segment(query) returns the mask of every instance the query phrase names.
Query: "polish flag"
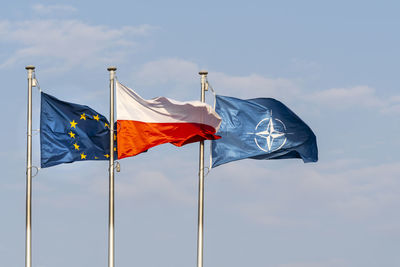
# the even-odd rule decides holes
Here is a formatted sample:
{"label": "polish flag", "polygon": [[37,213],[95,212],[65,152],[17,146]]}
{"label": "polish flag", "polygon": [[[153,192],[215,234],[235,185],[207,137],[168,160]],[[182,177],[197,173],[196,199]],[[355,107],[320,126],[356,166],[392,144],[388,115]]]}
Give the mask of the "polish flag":
{"label": "polish flag", "polygon": [[166,143],[171,143],[177,146],[181,146],[186,144],[203,140],[213,140],[221,138],[215,134],[220,125],[221,120],[217,113],[208,105],[199,101],[182,102],[163,97],[158,97],[154,99],[148,100],[143,99],[131,89],[121,84],[117,80],[116,84],[117,120],[117,137],[118,159],[133,156],[145,151],[152,147]]}

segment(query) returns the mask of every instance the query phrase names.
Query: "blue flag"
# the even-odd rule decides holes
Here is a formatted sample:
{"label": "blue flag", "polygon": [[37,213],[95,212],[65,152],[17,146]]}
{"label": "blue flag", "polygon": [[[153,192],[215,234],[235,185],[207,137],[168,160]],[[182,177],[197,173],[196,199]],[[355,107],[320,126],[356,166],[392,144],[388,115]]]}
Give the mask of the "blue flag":
{"label": "blue flag", "polygon": [[41,168],[48,167],[64,163],[70,163],[75,161],[98,160],[108,160],[110,152],[109,145],[110,140],[109,123],[105,117],[87,106],[61,101],[54,97],[42,92],[41,97],[40,139],[41,151]]}
{"label": "blue flag", "polygon": [[248,158],[257,159],[276,159],[301,158],[305,162],[316,162],[318,159],[318,152],[316,138],[311,129],[294,113],[282,103],[272,98],[260,98],[244,100],[230,97],[216,95],[216,111],[222,119],[220,130],[216,133],[223,138],[212,141],[212,168],[232,161]]}

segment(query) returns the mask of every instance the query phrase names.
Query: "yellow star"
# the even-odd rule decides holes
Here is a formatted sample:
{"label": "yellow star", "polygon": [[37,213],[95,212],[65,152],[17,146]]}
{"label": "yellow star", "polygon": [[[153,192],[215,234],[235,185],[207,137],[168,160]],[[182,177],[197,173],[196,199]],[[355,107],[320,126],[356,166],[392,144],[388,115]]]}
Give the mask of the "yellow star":
{"label": "yellow star", "polygon": [[109,128],[109,126],[106,122],[105,124],[106,125],[104,126]]}
{"label": "yellow star", "polygon": [[74,134],[71,130],[68,134],[69,134],[71,138],[75,138],[75,132]]}
{"label": "yellow star", "polygon": [[103,155],[107,158],[111,157],[108,155],[110,154],[108,154]]}
{"label": "yellow star", "polygon": [[117,140],[117,135],[114,134],[114,141]]}
{"label": "yellow star", "polygon": [[81,155],[81,159],[86,159],[87,154],[86,156],[83,152],[79,155]]}
{"label": "yellow star", "polygon": [[74,145],[75,150],[79,150],[79,145],[76,143],[72,144]]}
{"label": "yellow star", "polygon": [[80,120],[81,119],[82,119],[86,120],[86,116],[85,113],[81,114]]}
{"label": "yellow star", "polygon": [[99,115],[95,115],[94,117],[93,115],[93,119],[96,119],[94,120],[99,121]]}
{"label": "yellow star", "polygon": [[97,159],[99,158],[95,156],[94,158]]}
{"label": "yellow star", "polygon": [[116,147],[114,147],[114,151],[116,151]]}
{"label": "yellow star", "polygon": [[74,121],[70,122],[71,126],[71,128],[76,128],[77,123],[73,120]]}

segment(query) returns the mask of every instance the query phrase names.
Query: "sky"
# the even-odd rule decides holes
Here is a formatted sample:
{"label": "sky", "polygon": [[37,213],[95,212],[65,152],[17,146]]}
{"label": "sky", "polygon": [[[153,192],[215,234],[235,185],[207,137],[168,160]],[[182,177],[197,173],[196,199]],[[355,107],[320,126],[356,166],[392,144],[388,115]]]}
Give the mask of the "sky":
{"label": "sky", "polygon": [[[1,110],[3,115],[0,192],[0,266],[23,266],[25,251],[25,222],[27,65],[34,65],[41,90],[62,100],[87,105],[104,115],[109,116],[109,66],[117,66],[117,79],[147,99],[163,95],[181,101],[198,100],[200,96],[200,70],[208,70],[208,81],[218,94],[241,98],[272,97],[282,101],[311,127],[318,139],[319,162],[305,164],[300,160],[243,160],[222,165],[211,170],[205,178],[204,266],[321,267],[400,267],[399,245],[400,241],[400,162],[398,158],[400,123],[400,84],[398,73],[400,68],[399,1],[268,1],[106,1],[10,1],[0,12],[0,67],[2,82]],[[195,266],[197,249],[197,209],[199,144],[195,143],[180,148],[167,144],[150,149],[147,153],[121,160],[121,172],[115,175],[115,266],[178,267]],[[33,179],[32,234],[32,260],[35,267],[65,267],[108,266],[108,162],[99,162],[78,162],[41,169]],[[39,129],[40,97],[38,89],[33,90],[33,129]],[[40,166],[39,134],[35,131],[33,138],[33,165]],[[207,92],[207,103],[212,104],[212,95]],[[206,160],[210,152],[206,141]]]}

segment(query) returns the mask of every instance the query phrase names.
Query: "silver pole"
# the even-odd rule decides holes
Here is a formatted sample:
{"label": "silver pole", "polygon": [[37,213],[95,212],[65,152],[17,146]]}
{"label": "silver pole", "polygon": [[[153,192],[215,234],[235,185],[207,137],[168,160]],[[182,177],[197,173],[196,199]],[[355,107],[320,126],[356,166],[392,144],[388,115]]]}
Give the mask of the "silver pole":
{"label": "silver pole", "polygon": [[[204,233],[203,235],[204,212],[204,141],[200,141],[199,158],[199,182],[198,205],[198,233],[197,256],[197,267],[203,267],[203,239]],[[201,76],[201,102],[205,102],[206,79],[208,72],[206,71],[200,71],[199,73]]]}
{"label": "silver pole", "polygon": [[25,67],[28,72],[28,90],[27,125],[27,156],[26,179],[26,243],[25,266],[27,267],[31,267],[32,258],[31,219],[31,211],[32,189],[32,75],[35,67],[30,65]]}
{"label": "silver pole", "polygon": [[114,267],[115,260],[114,253],[114,193],[114,84],[116,67],[111,67],[107,68],[110,74],[110,147],[109,170],[109,241],[108,248],[109,246],[108,257],[108,261],[109,259],[108,266],[110,267]]}

